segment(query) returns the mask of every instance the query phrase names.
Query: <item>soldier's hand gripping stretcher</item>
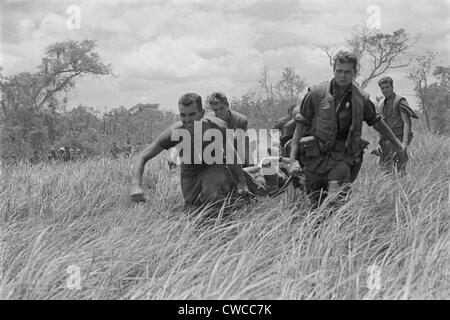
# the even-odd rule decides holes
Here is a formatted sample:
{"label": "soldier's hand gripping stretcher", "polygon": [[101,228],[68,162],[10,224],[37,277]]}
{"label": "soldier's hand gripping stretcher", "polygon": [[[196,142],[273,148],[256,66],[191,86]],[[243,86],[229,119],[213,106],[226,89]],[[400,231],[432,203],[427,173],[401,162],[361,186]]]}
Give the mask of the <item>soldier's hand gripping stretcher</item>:
{"label": "soldier's hand gripping stretcher", "polygon": [[301,182],[300,177],[303,173],[298,161],[292,161],[288,158],[282,157],[275,157],[266,157],[261,160],[258,166],[244,168],[245,175],[250,191],[250,195],[263,196],[263,197],[270,196],[272,197],[280,194],[286,190],[290,182],[293,182],[294,187],[298,187],[301,186]]}

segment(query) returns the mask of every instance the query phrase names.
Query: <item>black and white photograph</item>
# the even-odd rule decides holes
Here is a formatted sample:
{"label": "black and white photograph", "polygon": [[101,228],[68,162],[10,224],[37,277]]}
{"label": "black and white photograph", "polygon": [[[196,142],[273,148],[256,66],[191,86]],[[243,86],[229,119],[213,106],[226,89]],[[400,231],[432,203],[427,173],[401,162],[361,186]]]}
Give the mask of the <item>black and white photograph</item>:
{"label": "black and white photograph", "polygon": [[450,0],[317,0],[0,0],[0,300],[141,300],[166,302],[164,315],[186,319],[253,317],[273,318],[282,315],[283,303],[313,300],[450,300]]}

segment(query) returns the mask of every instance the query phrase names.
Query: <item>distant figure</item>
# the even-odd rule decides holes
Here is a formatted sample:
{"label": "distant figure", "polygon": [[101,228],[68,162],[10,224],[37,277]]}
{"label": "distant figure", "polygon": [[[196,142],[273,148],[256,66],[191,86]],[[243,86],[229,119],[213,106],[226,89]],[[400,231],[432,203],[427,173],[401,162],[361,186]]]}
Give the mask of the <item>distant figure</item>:
{"label": "distant figure", "polygon": [[54,147],[51,147],[49,151],[47,153],[47,159],[49,162],[56,161],[57,159],[57,157]]}
{"label": "distant figure", "polygon": [[134,146],[133,145],[132,152],[132,153],[136,153],[141,151],[143,148],[142,143],[140,142],[138,143]]}
{"label": "distant figure", "polygon": [[[407,148],[411,142],[413,136],[411,118],[419,119],[416,114],[409,106],[405,98],[396,94],[393,89],[393,79],[390,77],[384,77],[377,82],[385,98],[380,101],[381,115],[382,118],[390,128],[396,137],[402,144],[403,148]],[[397,149],[389,140],[384,137],[381,137],[379,142],[380,148],[380,165],[387,171],[393,170],[394,165],[401,174],[406,174],[406,163],[399,162],[397,158]]]}
{"label": "distant figure", "polygon": [[126,157],[129,157],[132,152],[132,147],[130,141],[128,140],[125,147],[124,147],[122,151],[123,151]]}
{"label": "distant figure", "polygon": [[110,152],[113,158],[117,158],[119,153],[120,153],[121,150],[118,148],[116,142],[113,142],[111,147]]}
{"label": "distant figure", "polygon": [[32,158],[31,157],[30,161],[32,164],[36,164],[40,162],[39,152],[36,150],[34,150]]}
{"label": "distant figure", "polygon": [[71,159],[71,153],[69,148],[65,147],[65,157],[64,161],[70,161]]}
{"label": "distant figure", "polygon": [[15,165],[19,162],[18,161],[16,154],[12,153],[14,154],[11,154],[9,162],[14,165]]}
{"label": "distant figure", "polygon": [[61,162],[62,161],[66,162],[70,160],[70,155],[68,151],[65,147],[61,147],[58,151],[58,158]]}
{"label": "distant figure", "polygon": [[74,160],[75,158],[75,150],[72,148],[70,148],[69,151],[69,160]]}
{"label": "distant figure", "polygon": [[75,152],[75,159],[81,159],[82,153],[81,155],[81,151],[78,147]]}

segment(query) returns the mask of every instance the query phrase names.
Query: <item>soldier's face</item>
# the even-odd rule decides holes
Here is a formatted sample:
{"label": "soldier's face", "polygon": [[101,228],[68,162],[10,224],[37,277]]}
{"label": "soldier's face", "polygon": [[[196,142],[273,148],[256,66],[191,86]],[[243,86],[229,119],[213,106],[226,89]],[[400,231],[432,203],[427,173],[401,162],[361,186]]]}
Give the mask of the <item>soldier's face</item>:
{"label": "soldier's face", "polygon": [[217,117],[225,121],[228,121],[229,115],[228,108],[225,104],[221,103],[215,105],[211,105],[211,109],[212,109],[216,117]]}
{"label": "soldier's face", "polygon": [[344,63],[336,62],[336,64],[334,70],[334,76],[335,80],[339,86],[347,86],[351,84],[356,73],[355,72],[354,67],[352,63]]}
{"label": "soldier's face", "polygon": [[182,122],[184,127],[189,130],[193,130],[194,126],[194,121],[198,121],[202,119],[204,115],[204,110],[203,108],[200,112],[199,108],[196,103],[194,103],[188,106],[180,105],[179,106],[179,111],[180,119]]}
{"label": "soldier's face", "polygon": [[393,87],[388,83],[384,83],[380,85],[380,89],[381,89],[383,95],[387,98],[388,98],[393,95]]}

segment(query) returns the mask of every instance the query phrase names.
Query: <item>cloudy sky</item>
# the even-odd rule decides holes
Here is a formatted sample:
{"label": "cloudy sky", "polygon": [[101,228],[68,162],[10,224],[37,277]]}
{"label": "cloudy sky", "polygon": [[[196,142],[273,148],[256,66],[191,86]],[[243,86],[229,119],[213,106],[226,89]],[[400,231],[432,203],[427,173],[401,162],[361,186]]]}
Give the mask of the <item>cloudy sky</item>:
{"label": "cloudy sky", "polygon": [[[215,90],[221,90],[230,97],[239,96],[256,86],[262,67],[266,66],[273,81],[278,80],[283,66],[291,66],[310,84],[331,79],[332,71],[324,54],[314,44],[344,45],[344,40],[350,36],[352,27],[366,25],[369,17],[368,7],[374,5],[380,8],[381,31],[387,33],[403,27],[412,36],[421,35],[413,51],[419,54],[431,49],[439,53],[438,64],[450,65],[450,0],[347,1],[343,0],[178,0],[122,1],[118,0],[62,1],[38,1],[0,0],[0,63],[6,75],[26,71],[34,71],[42,58],[44,48],[51,43],[68,39],[93,39],[97,41],[97,50],[105,62],[112,63],[116,77],[87,78],[80,81],[71,96],[70,107],[82,103],[101,110],[122,105],[130,107],[140,102],[160,102],[163,109],[175,110],[178,97],[185,92],[196,92],[204,96]],[[412,99],[412,85],[405,77],[405,69],[389,73],[394,78],[397,92]],[[68,7],[74,5],[80,8],[80,28],[67,28]],[[367,89],[371,96],[380,95],[374,80]]]}

